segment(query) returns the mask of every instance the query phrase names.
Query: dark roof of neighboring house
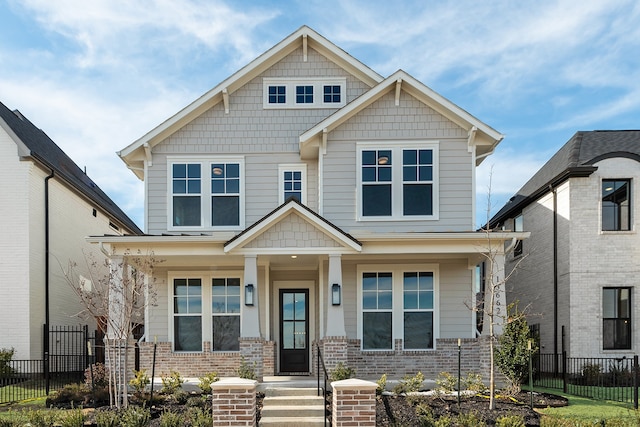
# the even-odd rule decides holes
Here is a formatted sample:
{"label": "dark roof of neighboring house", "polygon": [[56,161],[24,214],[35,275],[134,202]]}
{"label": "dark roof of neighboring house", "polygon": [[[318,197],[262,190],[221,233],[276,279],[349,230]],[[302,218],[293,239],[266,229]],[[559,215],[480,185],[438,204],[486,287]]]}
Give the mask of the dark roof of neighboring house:
{"label": "dark roof of neighboring house", "polygon": [[545,164],[535,174],[500,210],[490,221],[490,228],[494,228],[506,219],[511,217],[532,202],[548,191],[549,186],[555,186],[571,177],[581,177],[588,176],[598,168],[594,164],[606,158],[621,157],[631,158],[640,162],[640,130],[603,130],[599,131],[577,131],[568,142]]}
{"label": "dark roof of neighboring house", "polygon": [[109,214],[115,220],[135,234],[143,234],[136,224],[84,173],[45,133],[28,120],[18,111],[11,111],[0,101],[0,117],[27,148],[30,152],[30,156],[47,167],[86,197],[94,202],[98,206]]}

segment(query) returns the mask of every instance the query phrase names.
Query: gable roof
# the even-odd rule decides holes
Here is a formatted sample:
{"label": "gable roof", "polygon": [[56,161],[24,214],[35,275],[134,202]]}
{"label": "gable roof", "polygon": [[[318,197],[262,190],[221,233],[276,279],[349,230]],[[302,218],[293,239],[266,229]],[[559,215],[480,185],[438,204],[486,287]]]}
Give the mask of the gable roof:
{"label": "gable roof", "polygon": [[148,157],[147,151],[155,145],[218,103],[225,102],[225,98],[232,94],[247,83],[300,47],[306,52],[306,48],[312,48],[332,61],[371,87],[384,80],[381,76],[312,29],[307,26],[303,26],[296,31],[238,71],[220,83],[196,100],[131,144],[117,153],[139,178],[143,180],[143,160]]}
{"label": "gable roof", "polygon": [[290,198],[282,204],[246,229],[242,232],[235,236],[224,244],[224,252],[230,252],[246,245],[264,232],[283,219],[287,217],[290,213],[295,212],[305,220],[323,233],[328,236],[342,247],[350,251],[361,251],[362,244],[356,239],[293,198]]}
{"label": "gable roof", "polygon": [[578,131],[534,175],[491,220],[489,225],[492,228],[521,210],[547,192],[549,186],[556,186],[571,177],[583,177],[591,175],[597,168],[594,164],[606,158],[620,157],[631,158],[640,162],[640,130],[599,130],[595,131]]}
{"label": "gable roof", "polygon": [[300,151],[302,158],[312,157],[316,155],[318,145],[323,143],[322,139],[324,134],[336,128],[391,91],[396,90],[396,103],[398,103],[399,90],[403,90],[464,129],[469,133],[469,143],[476,146],[477,165],[488,155],[492,153],[495,148],[504,137],[503,135],[431,89],[404,71],[399,70],[365,93],[307,131],[300,136]]}
{"label": "gable roof", "polygon": [[20,148],[21,155],[31,157],[52,171],[85,197],[89,199],[106,212],[133,234],[142,234],[141,230],[52,140],[42,130],[38,128],[18,111],[11,111],[0,101],[0,125],[12,138]]}

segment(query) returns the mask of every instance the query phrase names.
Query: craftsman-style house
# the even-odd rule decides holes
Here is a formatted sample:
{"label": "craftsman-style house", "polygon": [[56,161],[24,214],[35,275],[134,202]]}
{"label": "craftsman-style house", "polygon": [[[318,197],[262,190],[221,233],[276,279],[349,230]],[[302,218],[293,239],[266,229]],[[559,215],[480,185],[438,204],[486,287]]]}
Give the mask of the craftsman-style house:
{"label": "craftsman-style house", "polygon": [[151,253],[163,261],[155,271],[157,304],[148,309],[140,359],[142,367],[150,367],[153,342],[157,343],[157,373],[176,369],[188,376],[216,370],[221,375],[233,374],[242,360],[256,366],[258,376],[315,372],[314,356],[319,348],[329,369],[341,361],[362,376],[414,374],[418,369],[433,377],[450,366],[460,338],[471,365],[477,366],[486,358],[486,340],[477,337],[475,303],[477,284],[476,266],[483,261],[488,247],[505,248],[505,242],[526,237],[526,233],[503,232],[487,234],[475,231],[475,169],[493,151],[504,136],[401,70],[384,78],[305,25],[220,84],[119,152],[124,162],[145,183],[145,237],[92,237],[119,263],[125,253]]}

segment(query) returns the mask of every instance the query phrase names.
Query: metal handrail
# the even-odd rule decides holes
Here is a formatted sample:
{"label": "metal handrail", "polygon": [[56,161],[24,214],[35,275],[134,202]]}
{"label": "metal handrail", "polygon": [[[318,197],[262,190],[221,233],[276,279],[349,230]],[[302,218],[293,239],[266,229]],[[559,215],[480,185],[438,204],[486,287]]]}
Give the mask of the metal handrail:
{"label": "metal handrail", "polygon": [[316,349],[317,355],[316,359],[317,363],[317,395],[320,396],[320,389],[321,391],[320,382],[320,368],[322,367],[323,376],[324,382],[324,387],[322,387],[323,393],[324,409],[325,407],[324,426],[327,427],[327,418],[331,418],[331,411],[327,407],[326,403],[328,394],[327,387],[327,383],[329,378],[324,360],[318,343],[316,343]]}

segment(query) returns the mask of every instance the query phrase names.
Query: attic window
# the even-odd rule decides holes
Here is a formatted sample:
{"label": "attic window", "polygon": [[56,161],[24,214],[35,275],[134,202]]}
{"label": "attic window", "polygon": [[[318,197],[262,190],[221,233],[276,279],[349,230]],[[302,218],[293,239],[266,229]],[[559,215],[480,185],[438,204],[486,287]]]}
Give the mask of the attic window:
{"label": "attic window", "polygon": [[120,228],[115,224],[111,221],[109,221],[109,226],[113,229],[117,231],[120,231]]}
{"label": "attic window", "polygon": [[97,217],[97,210],[94,208],[92,212],[93,217]]}
{"label": "attic window", "polygon": [[263,106],[265,109],[300,108],[332,108],[341,107],[345,105],[346,78],[300,78],[296,79],[282,78],[265,78],[263,81]]}

